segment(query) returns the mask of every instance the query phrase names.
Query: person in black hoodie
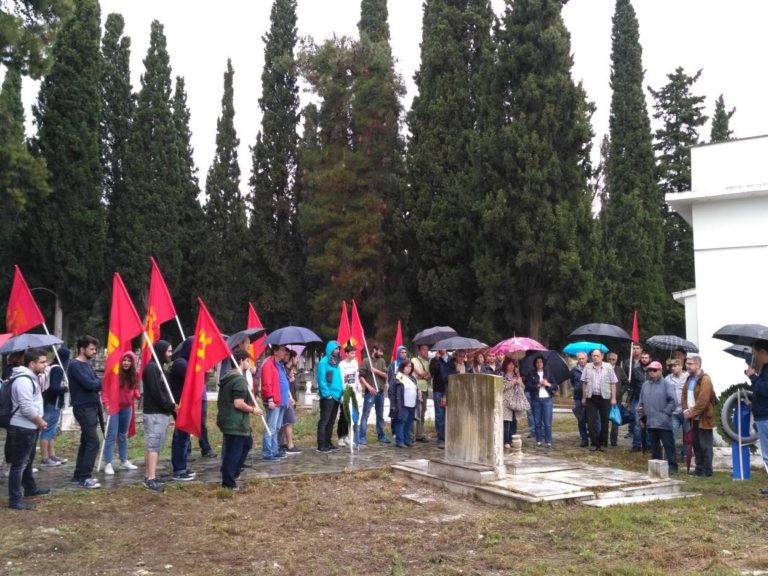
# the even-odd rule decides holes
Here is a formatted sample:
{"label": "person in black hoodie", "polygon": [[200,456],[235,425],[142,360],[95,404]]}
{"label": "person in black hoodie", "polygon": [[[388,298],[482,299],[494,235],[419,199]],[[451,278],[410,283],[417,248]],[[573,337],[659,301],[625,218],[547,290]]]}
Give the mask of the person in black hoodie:
{"label": "person in black hoodie", "polygon": [[[173,480],[178,481],[189,481],[195,479],[195,473],[188,469],[188,457],[191,452],[191,440],[188,432],[175,428],[173,433],[171,449],[171,458],[173,469]],[[194,337],[190,336],[186,338],[177,350],[173,352],[172,358],[173,362],[169,371],[168,378],[175,404],[180,404]]]}
{"label": "person in black hoodie", "polygon": [[156,470],[159,454],[163,449],[170,417],[178,408],[169,392],[163,379],[162,366],[171,360],[171,346],[169,342],[159,339],[154,345],[155,354],[161,365],[152,358],[144,368],[142,378],[144,393],[143,421],[145,436],[145,478],[143,484],[145,488],[158,492],[162,492],[163,488],[156,480]]}

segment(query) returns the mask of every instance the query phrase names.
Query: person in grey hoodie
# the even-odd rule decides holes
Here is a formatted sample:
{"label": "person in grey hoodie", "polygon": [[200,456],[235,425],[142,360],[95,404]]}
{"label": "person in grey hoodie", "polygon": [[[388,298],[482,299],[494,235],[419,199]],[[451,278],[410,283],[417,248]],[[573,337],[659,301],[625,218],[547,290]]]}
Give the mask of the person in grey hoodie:
{"label": "person in grey hoodie", "polygon": [[675,390],[673,385],[662,378],[662,367],[659,362],[655,361],[649,364],[646,370],[648,375],[640,392],[638,411],[646,420],[645,426],[648,434],[653,459],[662,459],[662,445],[668,462],[670,474],[676,473],[678,469],[672,432],[672,415],[675,409]]}
{"label": "person in grey hoodie", "polygon": [[22,366],[15,368],[10,381],[13,413],[8,428],[9,451],[11,466],[8,484],[9,508],[23,510],[34,509],[33,504],[22,501],[22,486],[24,497],[48,494],[51,489],[42,489],[37,487],[32,471],[32,463],[39,432],[46,429],[48,423],[43,419],[44,409],[42,393],[38,379],[38,375],[43,373],[47,364],[47,357],[44,351],[39,349],[30,349],[25,352]]}

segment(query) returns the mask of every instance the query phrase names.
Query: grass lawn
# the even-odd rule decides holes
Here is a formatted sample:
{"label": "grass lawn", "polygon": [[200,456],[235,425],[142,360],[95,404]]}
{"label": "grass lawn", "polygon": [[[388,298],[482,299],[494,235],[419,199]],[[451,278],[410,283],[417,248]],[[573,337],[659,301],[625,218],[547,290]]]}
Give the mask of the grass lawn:
{"label": "grass lawn", "polygon": [[[709,479],[685,478],[684,490],[703,494],[697,498],[604,509],[573,505],[542,505],[526,512],[499,508],[392,475],[388,469],[363,472],[292,477],[278,480],[249,480],[239,494],[200,484],[169,485],[164,494],[149,493],[138,486],[57,494],[39,501],[36,512],[22,512],[0,509],[0,574],[174,574],[433,575],[557,574],[594,575],[740,574],[768,569],[768,499],[757,492],[767,482],[761,470],[752,481],[735,482],[723,471]],[[641,455],[617,448],[598,456],[580,450],[573,419],[556,420],[553,455],[637,470],[646,469]],[[301,413],[297,429],[298,445],[313,446],[316,416]],[[77,440],[74,434],[67,434],[58,441],[59,452],[73,458]],[[220,441],[212,407],[209,419],[212,442],[218,452]],[[420,505],[402,496],[416,491],[433,499]],[[142,457],[141,438],[132,439],[131,457]]]}

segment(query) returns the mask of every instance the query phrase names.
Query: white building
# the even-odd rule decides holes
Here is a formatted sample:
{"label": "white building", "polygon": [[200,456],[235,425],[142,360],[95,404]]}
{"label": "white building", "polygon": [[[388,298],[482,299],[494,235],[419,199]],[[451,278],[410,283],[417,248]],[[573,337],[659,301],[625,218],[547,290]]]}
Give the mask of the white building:
{"label": "white building", "polygon": [[685,305],[687,338],[699,346],[705,372],[710,375],[717,390],[722,390],[735,383],[744,381],[745,362],[722,351],[729,343],[712,338],[712,334],[726,324],[753,323],[768,325],[768,135],[698,146],[691,149],[692,185],[689,192],[667,194],[667,204],[685,219],[693,229],[696,287],[673,294],[676,300]]}

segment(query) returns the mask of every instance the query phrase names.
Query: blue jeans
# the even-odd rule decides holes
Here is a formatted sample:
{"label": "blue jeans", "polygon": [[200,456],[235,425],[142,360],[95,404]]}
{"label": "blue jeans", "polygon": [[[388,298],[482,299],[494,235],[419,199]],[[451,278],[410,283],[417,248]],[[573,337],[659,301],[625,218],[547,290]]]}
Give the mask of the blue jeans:
{"label": "blue jeans", "polygon": [[526,392],[526,395],[529,401],[529,405],[532,407],[526,412],[527,417],[529,437],[534,438],[536,429],[535,422],[535,415],[533,407],[535,400],[536,400],[530,393]]}
{"label": "blue jeans", "polygon": [[551,397],[543,398],[534,397],[534,402],[532,406],[534,414],[535,430],[536,441],[540,442],[544,441],[548,445],[552,445],[552,431],[553,405]]}
{"label": "blue jeans", "polygon": [[277,438],[278,432],[282,425],[284,407],[280,406],[276,406],[273,410],[265,407],[267,425],[269,430],[269,434],[265,431],[263,435],[262,446],[262,457],[268,459],[278,457],[280,453]]}
{"label": "blue jeans", "polygon": [[433,393],[433,398],[435,414],[435,428],[438,443],[445,442],[445,408],[440,405],[445,392],[435,391]]}
{"label": "blue jeans", "polygon": [[676,439],[678,430],[682,427],[682,437],[681,460],[685,462],[686,454],[685,434],[690,430],[690,423],[684,419],[682,412],[672,414],[672,431],[673,443]]}
{"label": "blue jeans", "polygon": [[128,430],[131,418],[132,407],[122,409],[117,413],[109,418],[109,424],[107,428],[104,449],[104,461],[105,465],[112,462],[115,441],[118,440],[119,456],[121,461],[126,461],[128,458]]}
{"label": "blue jeans", "polygon": [[222,462],[221,466],[222,480],[222,486],[232,488],[236,486],[235,480],[240,473],[253,443],[252,438],[250,434],[246,436],[223,434]]}
{"label": "blue jeans", "polygon": [[32,471],[32,463],[38,436],[38,428],[29,429],[12,425],[7,428],[6,444],[9,448],[7,455],[11,464],[8,481],[9,505],[13,506],[20,503],[23,497],[22,486],[26,492],[35,492],[36,484]]}
{"label": "blue jeans", "polygon": [[394,421],[395,439],[396,445],[400,446],[404,445],[409,446],[413,444],[411,429],[415,414],[415,407],[404,407],[401,414],[397,414],[401,417],[395,420]]}
{"label": "blue jeans", "polygon": [[384,404],[384,396],[383,392],[371,393],[366,391],[363,402],[362,416],[359,427],[359,438],[362,444],[366,442],[367,425],[371,407],[375,407],[376,421],[376,431],[378,440],[386,438],[384,426],[384,418],[383,414]]}
{"label": "blue jeans", "polygon": [[209,442],[207,424],[207,405],[208,403],[205,397],[202,402],[201,427],[201,434],[198,440],[199,447],[203,455],[206,455],[212,452],[212,448]]}
{"label": "blue jeans", "polygon": [[761,420],[754,423],[758,433],[761,453],[767,472],[768,470],[768,420]]}
{"label": "blue jeans", "polygon": [[[632,448],[640,448],[643,443],[643,439],[642,435],[646,433],[646,429],[640,425],[640,416],[638,413],[639,400],[635,400],[631,405],[631,410],[635,416],[635,422],[634,429],[629,431],[633,433],[632,442]],[[646,435],[646,437],[646,447],[648,444]]]}
{"label": "blue jeans", "polygon": [[511,440],[513,435],[517,434],[517,424],[516,415],[513,415],[513,420],[503,420],[503,441],[504,445],[511,445]]}
{"label": "blue jeans", "polygon": [[574,396],[574,406],[577,410],[581,410],[583,416],[581,420],[578,420],[578,429],[582,444],[583,443],[588,443],[589,439],[587,428],[587,423],[586,412],[585,408],[582,403],[582,395],[580,391],[579,394]]}
{"label": "blue jeans", "polygon": [[191,450],[191,445],[190,434],[179,429],[175,428],[172,436],[171,455],[172,466],[174,475],[181,473],[187,470],[188,466],[188,455]]}

